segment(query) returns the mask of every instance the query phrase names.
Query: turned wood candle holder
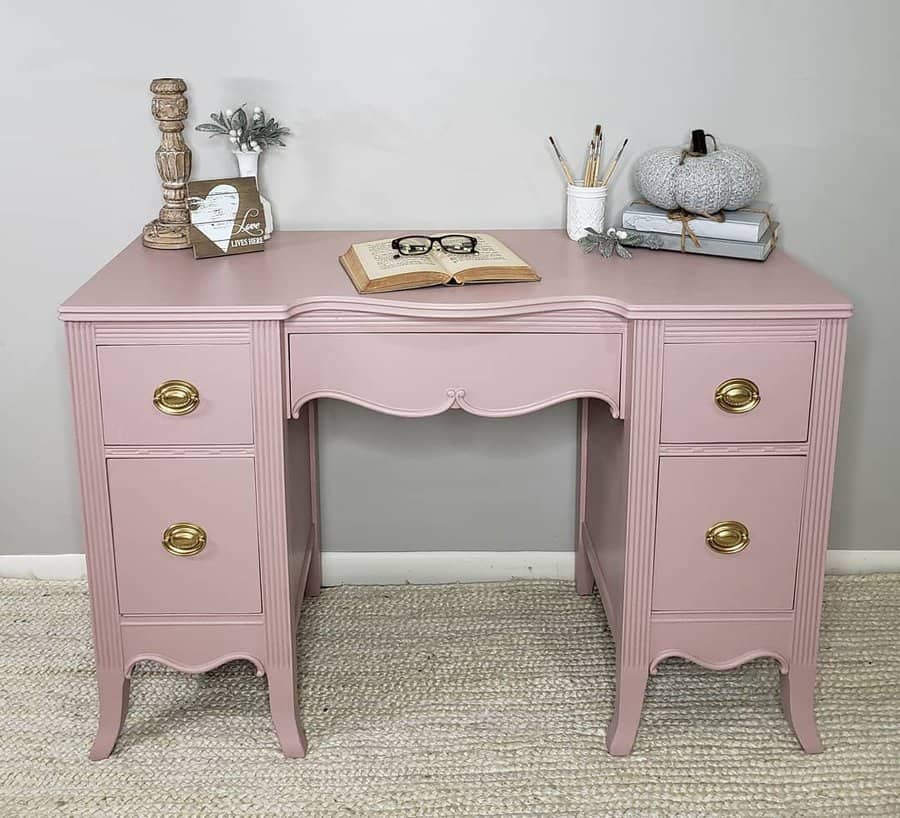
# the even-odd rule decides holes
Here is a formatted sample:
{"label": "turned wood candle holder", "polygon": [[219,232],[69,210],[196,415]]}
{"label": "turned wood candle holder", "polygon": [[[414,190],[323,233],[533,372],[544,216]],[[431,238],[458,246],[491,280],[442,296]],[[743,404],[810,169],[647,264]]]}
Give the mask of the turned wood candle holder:
{"label": "turned wood candle holder", "polygon": [[143,228],[143,245],[155,249],[183,249],[191,246],[189,233],[190,219],[187,204],[186,186],[191,173],[191,152],[182,135],[188,110],[188,103],[184,93],[187,87],[185,81],[179,78],[158,78],[151,81],[150,90],[154,94],[151,109],[161,133],[161,142],[155,153],[157,168],[162,181],[164,203],[158,217]]}

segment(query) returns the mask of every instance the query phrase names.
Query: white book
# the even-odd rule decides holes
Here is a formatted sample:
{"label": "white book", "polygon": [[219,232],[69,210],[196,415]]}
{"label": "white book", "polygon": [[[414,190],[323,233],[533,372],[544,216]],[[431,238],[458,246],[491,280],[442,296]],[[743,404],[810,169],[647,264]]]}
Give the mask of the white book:
{"label": "white book", "polygon": [[[681,245],[681,237],[669,234],[651,233],[641,232],[642,237],[655,236],[660,245],[658,249],[684,252],[687,253],[719,256],[760,261],[764,261],[774,248],[775,244],[774,230],[767,230],[758,242],[747,242],[708,237],[698,238],[700,246],[695,245],[690,238],[685,239],[683,251]],[[778,227],[776,222],[773,228]]]}
{"label": "white book", "polygon": [[[769,221],[765,213],[755,211],[771,211],[772,204],[767,202],[755,202],[748,205],[747,209],[724,212],[725,220],[721,222],[698,216],[688,222],[692,231],[699,237],[703,237],[753,242],[759,241],[769,228]],[[669,219],[666,211],[648,204],[633,202],[624,209],[622,216],[623,226],[628,229],[669,234],[680,234],[682,230],[682,222]]]}

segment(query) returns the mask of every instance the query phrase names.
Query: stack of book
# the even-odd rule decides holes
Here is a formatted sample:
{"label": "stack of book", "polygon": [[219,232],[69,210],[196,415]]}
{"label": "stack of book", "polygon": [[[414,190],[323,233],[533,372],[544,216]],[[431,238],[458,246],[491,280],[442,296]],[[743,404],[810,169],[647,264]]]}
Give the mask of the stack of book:
{"label": "stack of book", "polygon": [[689,219],[684,226],[681,220],[669,218],[667,211],[645,203],[633,202],[624,209],[622,216],[623,228],[646,237],[654,236],[661,249],[762,261],[766,259],[775,245],[777,222],[770,221],[771,204],[766,202],[755,202],[740,210],[725,211],[723,221],[698,216]]}

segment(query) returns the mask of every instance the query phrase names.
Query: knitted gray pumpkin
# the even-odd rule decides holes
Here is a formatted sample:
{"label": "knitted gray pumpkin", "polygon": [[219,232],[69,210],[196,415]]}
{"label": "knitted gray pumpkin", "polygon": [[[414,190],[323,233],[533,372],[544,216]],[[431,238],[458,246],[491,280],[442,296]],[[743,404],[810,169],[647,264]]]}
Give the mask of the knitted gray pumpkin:
{"label": "knitted gray pumpkin", "polygon": [[639,194],[653,205],[668,210],[681,209],[693,213],[711,215],[723,210],[735,210],[746,206],[756,198],[762,185],[761,168],[749,153],[739,148],[725,145],[717,146],[711,152],[705,153],[705,138],[699,130],[691,150],[679,148],[660,148],[649,151],[637,160],[634,170],[634,183]]}

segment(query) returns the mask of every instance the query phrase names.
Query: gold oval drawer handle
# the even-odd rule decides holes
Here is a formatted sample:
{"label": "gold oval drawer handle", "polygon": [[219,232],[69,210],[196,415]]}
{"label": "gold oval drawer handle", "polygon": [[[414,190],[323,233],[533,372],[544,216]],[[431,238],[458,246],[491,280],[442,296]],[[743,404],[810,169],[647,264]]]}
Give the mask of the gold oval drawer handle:
{"label": "gold oval drawer handle", "polygon": [[183,380],[173,379],[164,382],[157,387],[153,396],[153,404],[160,411],[169,415],[187,415],[194,411],[200,403],[200,397],[198,389],[191,383]]}
{"label": "gold oval drawer handle", "polygon": [[723,382],[716,388],[714,400],[717,405],[721,410],[730,413],[745,413],[751,411],[759,405],[761,398],[758,386],[751,380],[743,378],[733,378]]}
{"label": "gold oval drawer handle", "polygon": [[181,522],[169,526],[163,534],[162,545],[170,554],[177,556],[192,556],[200,553],[205,547],[207,543],[207,533],[202,527],[191,523]]}
{"label": "gold oval drawer handle", "polygon": [[710,527],[706,533],[706,543],[713,550],[722,554],[735,554],[745,549],[750,543],[749,529],[743,523],[736,521],[721,521]]}

